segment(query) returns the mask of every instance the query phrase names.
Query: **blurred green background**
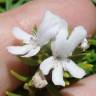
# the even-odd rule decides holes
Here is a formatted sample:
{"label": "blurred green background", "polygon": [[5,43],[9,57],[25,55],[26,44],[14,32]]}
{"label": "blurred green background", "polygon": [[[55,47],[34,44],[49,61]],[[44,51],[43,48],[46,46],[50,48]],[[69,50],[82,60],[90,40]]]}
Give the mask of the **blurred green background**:
{"label": "blurred green background", "polygon": [[29,1],[32,1],[30,0],[0,0],[0,13],[4,12],[13,8],[15,8]]}

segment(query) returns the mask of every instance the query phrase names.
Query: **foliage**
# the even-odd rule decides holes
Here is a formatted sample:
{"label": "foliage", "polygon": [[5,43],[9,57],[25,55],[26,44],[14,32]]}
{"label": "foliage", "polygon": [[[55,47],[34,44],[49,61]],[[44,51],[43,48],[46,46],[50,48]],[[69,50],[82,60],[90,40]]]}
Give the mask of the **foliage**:
{"label": "foliage", "polygon": [[13,8],[15,8],[31,0],[0,0],[0,12],[4,12]]}
{"label": "foliage", "polygon": [[93,3],[96,7],[96,0],[92,0]]}

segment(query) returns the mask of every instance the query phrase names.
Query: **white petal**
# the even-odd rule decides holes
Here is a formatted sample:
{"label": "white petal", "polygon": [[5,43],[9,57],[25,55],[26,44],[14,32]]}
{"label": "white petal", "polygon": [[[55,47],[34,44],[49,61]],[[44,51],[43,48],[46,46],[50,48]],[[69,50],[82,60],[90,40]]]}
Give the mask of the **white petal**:
{"label": "white petal", "polygon": [[63,79],[63,69],[61,64],[60,63],[56,64],[56,65],[52,72],[52,80],[55,85],[65,86],[65,83]]}
{"label": "white petal", "polygon": [[11,46],[7,47],[7,50],[11,53],[17,55],[22,55],[26,53],[30,50],[31,50],[31,47],[33,46],[29,45],[25,45],[23,46]]}
{"label": "white petal", "polygon": [[85,71],[77,65],[71,60],[68,59],[67,63],[66,61],[66,66],[65,66],[67,70],[73,77],[77,78],[81,78],[86,75]]}
{"label": "white petal", "polygon": [[25,43],[29,43],[32,36],[18,27],[14,27],[12,32],[14,36],[18,39],[23,41]]}
{"label": "white petal", "polygon": [[39,46],[34,48],[32,47],[31,49],[27,54],[22,56],[23,57],[30,57],[34,56],[40,51],[40,47]]}
{"label": "white petal", "polygon": [[64,34],[62,30],[61,33],[58,34],[56,38],[56,40],[51,43],[51,47],[53,54],[53,55],[65,58],[69,56],[75,49],[82,41],[86,36],[87,34],[86,30],[81,26],[79,26],[75,28],[71,34],[68,40],[64,37]]}
{"label": "white petal", "polygon": [[[67,29],[62,29],[62,30],[61,29],[57,36],[56,36],[56,39],[54,41],[51,42],[51,49],[54,56],[56,56],[56,57],[61,57],[61,56],[64,56],[65,57],[65,56],[68,56],[66,55],[67,50],[68,50],[69,46],[68,46],[68,43],[66,39],[66,36],[65,33],[67,33],[68,32]],[[65,56],[64,55],[65,55]]]}
{"label": "white petal", "polygon": [[84,28],[83,26],[79,26],[75,27],[75,28],[71,34],[68,40],[68,41],[70,45],[70,46],[67,51],[70,53],[72,53],[75,49],[84,39],[85,37],[86,39],[87,33],[87,32]]}
{"label": "white petal", "polygon": [[[61,29],[61,28],[65,27],[63,28],[67,27],[67,22],[65,21],[61,18],[57,16],[49,11],[48,10],[45,14],[41,24],[40,25],[38,31],[37,36],[39,40],[39,43],[43,45],[47,43],[50,39],[54,39],[54,38]],[[67,36],[67,33],[66,34]]]}
{"label": "white petal", "polygon": [[43,61],[40,65],[40,69],[44,75],[48,75],[49,71],[53,68],[55,60],[54,62],[54,60],[53,56],[52,56],[48,58]]}

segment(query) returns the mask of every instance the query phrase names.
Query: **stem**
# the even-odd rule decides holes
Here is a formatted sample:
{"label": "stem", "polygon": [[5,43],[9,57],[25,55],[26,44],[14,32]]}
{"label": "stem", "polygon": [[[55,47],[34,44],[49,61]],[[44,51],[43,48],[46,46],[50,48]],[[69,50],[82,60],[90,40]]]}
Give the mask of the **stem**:
{"label": "stem", "polygon": [[70,56],[71,57],[75,57],[83,55],[87,55],[89,53],[80,53],[82,54],[78,54]]}

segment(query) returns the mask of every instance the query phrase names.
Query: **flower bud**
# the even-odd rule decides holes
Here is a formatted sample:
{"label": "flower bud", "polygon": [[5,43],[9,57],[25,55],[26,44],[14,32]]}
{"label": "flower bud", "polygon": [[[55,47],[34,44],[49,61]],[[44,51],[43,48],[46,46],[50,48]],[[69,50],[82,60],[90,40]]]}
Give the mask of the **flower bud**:
{"label": "flower bud", "polygon": [[89,45],[87,39],[84,39],[82,43],[81,42],[81,47],[83,50],[84,51],[89,48]]}
{"label": "flower bud", "polygon": [[47,81],[44,76],[41,72],[36,72],[32,79],[32,84],[33,82],[34,87],[39,88],[43,88],[48,84]]}

